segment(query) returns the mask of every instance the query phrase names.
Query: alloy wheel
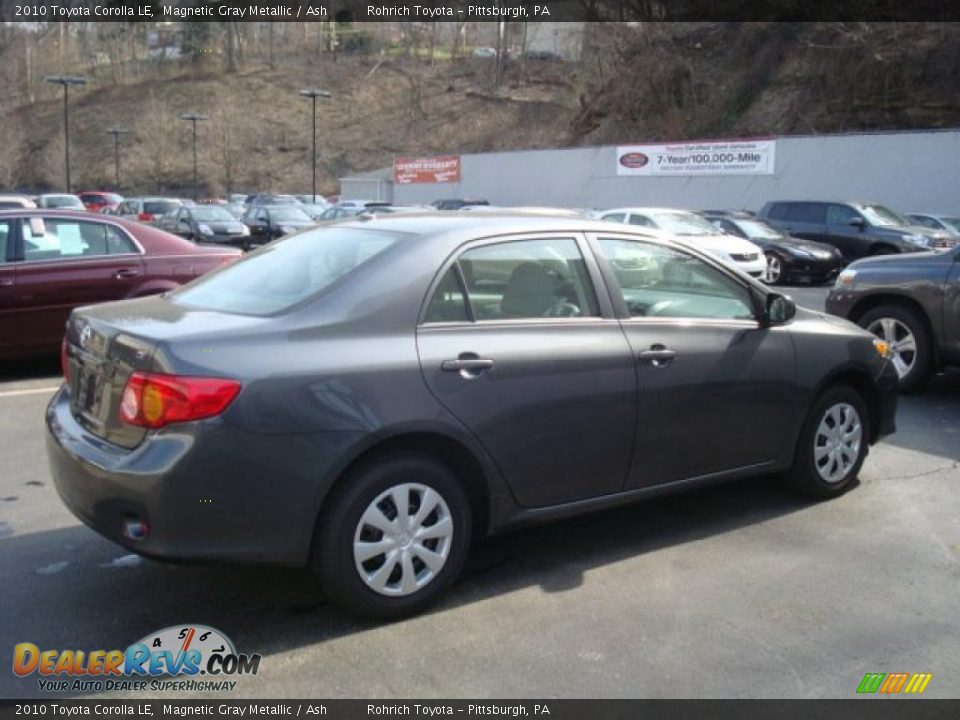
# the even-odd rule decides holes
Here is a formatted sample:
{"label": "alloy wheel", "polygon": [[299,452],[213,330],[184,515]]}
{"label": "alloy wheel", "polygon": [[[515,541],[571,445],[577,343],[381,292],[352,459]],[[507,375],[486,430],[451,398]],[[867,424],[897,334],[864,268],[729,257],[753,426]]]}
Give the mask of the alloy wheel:
{"label": "alloy wheel", "polygon": [[900,379],[910,373],[916,364],[917,354],[917,342],[915,336],[905,324],[895,318],[887,317],[881,317],[869,324],[867,330],[888,343],[891,355],[891,359]]}
{"label": "alloy wheel", "polygon": [[782,262],[778,256],[772,253],[769,253],[765,255],[766,261],[766,266],[764,270],[762,278],[765,283],[770,284],[775,284],[779,282],[782,274]]}
{"label": "alloy wheel", "polygon": [[408,596],[422,589],[437,577],[446,563],[450,553],[453,535],[454,523],[447,503],[437,491],[423,484],[405,483],[390,488],[379,495],[370,503],[360,518],[354,536],[353,551],[356,570],[367,587],[379,594],[394,597]]}
{"label": "alloy wheel", "polygon": [[860,452],[863,432],[861,419],[856,409],[848,403],[837,403],[826,410],[818,426],[814,439],[814,462],[819,475],[826,483],[835,484],[844,481],[857,462]]}

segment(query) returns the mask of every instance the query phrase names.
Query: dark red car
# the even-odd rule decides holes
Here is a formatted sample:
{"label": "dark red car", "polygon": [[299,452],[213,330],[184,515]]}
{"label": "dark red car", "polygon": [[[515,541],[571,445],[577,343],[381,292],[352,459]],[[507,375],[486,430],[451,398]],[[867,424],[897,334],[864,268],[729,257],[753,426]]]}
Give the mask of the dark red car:
{"label": "dark red car", "polygon": [[150,226],[99,215],[65,211],[25,209],[0,212],[0,359],[54,351],[59,348],[69,312],[78,306],[160,293],[174,288],[240,257],[241,251],[232,248],[200,246]]}
{"label": "dark red car", "polygon": [[93,212],[100,212],[105,209],[112,212],[123,200],[121,196],[114,193],[99,191],[86,191],[77,194],[80,199],[88,211]]}

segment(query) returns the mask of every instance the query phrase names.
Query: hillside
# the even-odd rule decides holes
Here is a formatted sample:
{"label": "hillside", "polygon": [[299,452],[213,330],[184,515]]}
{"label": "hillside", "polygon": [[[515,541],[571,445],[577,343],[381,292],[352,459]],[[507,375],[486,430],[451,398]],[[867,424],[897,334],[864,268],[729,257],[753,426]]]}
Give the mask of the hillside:
{"label": "hillside", "polygon": [[[419,53],[399,55],[387,47],[358,54],[289,54],[269,63],[250,52],[232,73],[217,52],[122,77],[94,68],[92,83],[71,93],[71,163],[74,188],[110,186],[113,176],[113,147],[105,129],[120,124],[134,132],[121,140],[121,191],[187,193],[193,182],[190,125],[178,119],[182,112],[199,111],[210,117],[199,125],[200,178],[206,194],[257,189],[308,191],[310,180],[310,103],[296,94],[303,87],[323,87],[334,95],[317,110],[320,191],[335,193],[339,176],[389,165],[394,156],[689,138],[960,126],[960,28],[950,23],[851,24],[821,23],[642,23],[635,26],[596,23],[587,28],[581,62],[509,61],[500,87],[493,87],[493,60],[439,52],[431,63]],[[29,95],[5,111],[0,140],[0,185],[40,190],[62,186],[63,162],[62,102],[58,89],[37,81],[43,68],[33,68]],[[10,85],[21,48],[8,35],[0,55]],[[50,56],[39,41],[33,58]]]}

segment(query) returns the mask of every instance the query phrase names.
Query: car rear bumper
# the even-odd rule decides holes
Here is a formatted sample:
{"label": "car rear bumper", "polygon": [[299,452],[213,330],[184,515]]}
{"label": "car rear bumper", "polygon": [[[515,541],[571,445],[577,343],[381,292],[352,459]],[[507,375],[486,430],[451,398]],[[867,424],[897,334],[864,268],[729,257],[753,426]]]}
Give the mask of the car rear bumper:
{"label": "car rear bumper", "polygon": [[[301,436],[259,436],[226,427],[222,420],[171,426],[162,432],[153,432],[136,448],[129,451],[96,438],[75,421],[69,406],[69,391],[64,386],[54,397],[46,411],[46,444],[51,475],[61,499],[76,516],[95,531],[131,551],[153,558],[183,562],[232,562],[304,565],[308,558],[317,514],[323,494],[324,456],[333,457],[349,439],[338,437],[310,444]],[[286,457],[319,463],[307,477]],[[139,540],[127,535],[132,523],[144,523],[148,533]]]}

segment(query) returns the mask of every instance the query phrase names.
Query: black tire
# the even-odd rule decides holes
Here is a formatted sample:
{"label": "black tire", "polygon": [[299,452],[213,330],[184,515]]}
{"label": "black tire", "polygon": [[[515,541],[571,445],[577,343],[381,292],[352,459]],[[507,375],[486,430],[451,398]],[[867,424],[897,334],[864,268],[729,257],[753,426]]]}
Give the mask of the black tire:
{"label": "black tire", "polygon": [[[914,336],[915,348],[912,357],[906,353],[902,356],[904,361],[911,360],[908,371],[899,378],[899,389],[903,392],[911,392],[923,386],[933,374],[933,351],[931,337],[919,315],[912,309],[899,305],[881,305],[868,311],[858,319],[858,324],[865,329],[875,328],[883,319],[890,319],[903,326]],[[883,338],[882,333],[874,333]]]}
{"label": "black tire", "polygon": [[[869,451],[870,420],[865,401],[855,389],[847,385],[834,385],[822,392],[811,408],[802,428],[795,451],[793,467],[785,474],[785,480],[796,490],[806,495],[818,498],[832,498],[843,494],[856,485],[858,474]],[[838,406],[852,407],[858,417],[861,430],[859,446],[855,461],[841,477],[831,482],[824,479],[819,470],[815,451],[818,443],[818,430],[828,411]],[[828,468],[833,461],[827,460]]]}
{"label": "black tire", "polygon": [[[388,619],[416,614],[426,608],[457,578],[465,562],[472,535],[472,517],[468,496],[459,480],[448,466],[428,456],[416,453],[404,452],[375,458],[352,471],[326,501],[318,522],[311,562],[330,600],[348,612],[362,617]],[[446,504],[453,524],[453,530],[446,561],[428,584],[411,594],[400,596],[389,596],[375,591],[362,579],[354,558],[354,541],[362,515],[379,496],[393,487],[406,483],[425,486],[438,493]]]}

